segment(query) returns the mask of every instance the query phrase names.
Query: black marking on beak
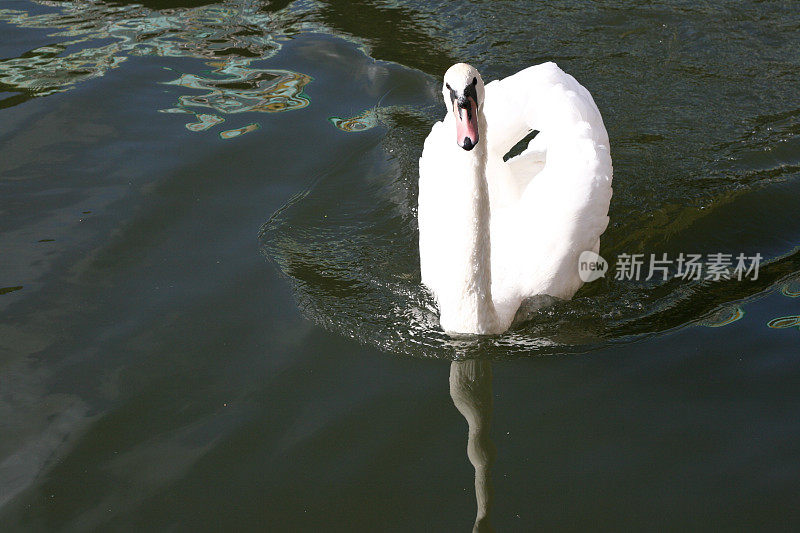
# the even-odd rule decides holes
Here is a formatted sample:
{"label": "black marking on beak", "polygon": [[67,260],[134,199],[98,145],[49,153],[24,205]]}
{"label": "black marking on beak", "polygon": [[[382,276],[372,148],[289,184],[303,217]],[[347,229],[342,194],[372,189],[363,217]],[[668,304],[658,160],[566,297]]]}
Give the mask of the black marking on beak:
{"label": "black marking on beak", "polygon": [[465,104],[462,103],[471,96],[477,107],[478,103],[477,86],[477,79],[475,76],[472,82],[464,88],[464,89],[460,94],[447,83],[445,85],[450,94],[451,105],[456,99],[460,107],[465,108]]}
{"label": "black marking on beak", "polygon": [[[451,108],[458,113],[459,120],[465,120],[470,121],[477,120],[477,115],[479,104],[477,90],[477,77],[474,77],[463,90],[459,92],[455,90],[446,82],[445,87],[449,92],[451,104]],[[459,146],[466,151],[471,151],[478,143],[478,135],[476,130],[474,139],[468,135],[458,142]],[[466,110],[466,119],[463,111]]]}
{"label": "black marking on beak", "polygon": [[474,147],[476,145],[470,137],[465,137],[465,138],[461,147],[462,148],[466,151],[471,151]]}
{"label": "black marking on beak", "polygon": [[477,78],[473,78],[473,82],[465,88],[463,93],[465,97],[471,97],[475,103],[477,107],[478,104],[477,85]]}
{"label": "black marking on beak", "polygon": [[456,91],[451,88],[449,84],[446,84],[446,88],[449,90],[450,94],[451,106],[453,103],[457,98],[457,96]]}
{"label": "black marking on beak", "polygon": [[462,110],[467,110],[467,118],[471,121],[473,112],[470,100],[466,96],[462,96],[458,98],[456,102],[459,110],[459,116],[463,118]]}

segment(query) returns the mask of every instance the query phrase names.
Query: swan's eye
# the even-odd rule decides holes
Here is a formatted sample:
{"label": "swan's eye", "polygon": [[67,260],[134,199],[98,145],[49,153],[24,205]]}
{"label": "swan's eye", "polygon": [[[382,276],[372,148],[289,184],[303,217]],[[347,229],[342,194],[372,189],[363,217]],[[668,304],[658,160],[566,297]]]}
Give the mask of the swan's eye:
{"label": "swan's eye", "polygon": [[452,89],[449,84],[450,83],[446,83],[445,85],[447,89],[452,91]]}
{"label": "swan's eye", "polygon": [[477,82],[477,78],[475,76],[472,81],[472,85],[475,86],[476,86]]}

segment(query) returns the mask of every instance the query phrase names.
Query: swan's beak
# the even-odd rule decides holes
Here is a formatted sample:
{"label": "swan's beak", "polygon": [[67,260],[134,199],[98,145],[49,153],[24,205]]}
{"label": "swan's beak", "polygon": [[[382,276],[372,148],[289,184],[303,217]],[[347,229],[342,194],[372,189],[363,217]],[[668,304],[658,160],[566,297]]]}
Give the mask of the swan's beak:
{"label": "swan's beak", "polygon": [[460,147],[467,151],[472,150],[479,140],[478,127],[477,106],[475,100],[470,96],[463,96],[453,100],[453,111],[456,123],[457,143]]}

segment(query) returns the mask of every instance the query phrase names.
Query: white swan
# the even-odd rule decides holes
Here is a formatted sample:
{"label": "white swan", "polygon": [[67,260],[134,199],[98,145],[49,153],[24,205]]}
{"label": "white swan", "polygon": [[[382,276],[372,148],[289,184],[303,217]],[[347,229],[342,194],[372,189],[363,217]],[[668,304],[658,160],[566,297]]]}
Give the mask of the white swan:
{"label": "white swan", "polygon": [[[421,280],[432,292],[439,306],[441,327],[448,333],[497,334],[509,328],[522,302],[540,294],[569,300],[583,283],[578,272],[578,257],[583,251],[599,251],[599,238],[607,226],[611,194],[612,168],[608,138],[601,115],[589,92],[552,62],[527,68],[507,78],[485,85],[476,69],[464,63],[454,65],[446,72],[442,92],[448,112],[443,121],[435,124],[426,139],[420,163],[418,210]],[[521,154],[505,162],[502,157],[532,130],[540,131]]]}

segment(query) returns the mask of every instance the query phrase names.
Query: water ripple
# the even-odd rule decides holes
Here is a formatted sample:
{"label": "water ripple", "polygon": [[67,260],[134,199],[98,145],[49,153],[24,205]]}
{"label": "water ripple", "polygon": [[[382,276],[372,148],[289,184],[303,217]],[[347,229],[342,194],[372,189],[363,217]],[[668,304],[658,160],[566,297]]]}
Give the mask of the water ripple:
{"label": "water ripple", "polygon": [[203,127],[187,124],[186,128],[192,131],[203,131],[224,120],[214,115],[201,115],[205,117],[217,117],[211,121],[202,119],[192,108],[208,108],[223,114],[232,114],[250,112],[275,113],[301,109],[309,105],[310,99],[303,91],[304,87],[313,80],[310,76],[292,71],[249,67],[246,60],[221,63],[212,63],[218,67],[213,71],[214,77],[194,74],[183,74],[177,79],[164,83],[170,85],[205,91],[203,94],[184,95],[180,96],[176,107],[160,110],[169,113],[195,113]]}
{"label": "water ripple", "polygon": [[[160,110],[167,112],[189,112],[195,115],[195,121],[185,125],[191,131],[205,131],[224,120],[220,116],[194,111],[197,107],[211,109],[221,114],[252,112],[271,113],[301,109],[309,105],[309,98],[302,92],[312,77],[295,71],[257,68],[250,65],[251,61],[271,58],[281,49],[280,41],[296,21],[292,12],[286,10],[266,14],[250,4],[211,5],[193,8],[156,11],[137,5],[113,6],[100,2],[64,2],[56,12],[32,15],[22,10],[0,9],[0,20],[23,28],[56,30],[48,36],[66,39],[61,42],[36,48],[17,57],[0,60],[0,90],[21,93],[24,97],[43,96],[71,89],[77,84],[101,77],[133,56],[150,56],[203,59],[212,69],[211,74],[184,73],[167,84],[206,92],[179,96],[176,108]],[[234,131],[253,131],[245,126],[220,135],[224,138],[239,136]],[[21,103],[19,98],[7,98],[6,106]]]}
{"label": "water ripple", "polygon": [[439,327],[435,303],[420,282],[415,208],[417,179],[416,159],[431,116],[411,109],[384,109],[382,123],[387,130],[378,144],[345,161],[283,207],[263,227],[260,236],[265,255],[275,262],[292,284],[299,307],[310,318],[327,329],[390,352],[419,357],[458,359],[477,355],[497,359],[587,351],[609,343],[625,342],[695,323],[713,327],[726,326],[744,317],[743,307],[749,299],[757,298],[800,268],[800,254],[796,251],[763,265],[758,280],[689,281],[678,279],[645,282],[605,279],[585,286],[572,301],[559,301],[532,314],[526,323],[500,336],[450,338]]}

